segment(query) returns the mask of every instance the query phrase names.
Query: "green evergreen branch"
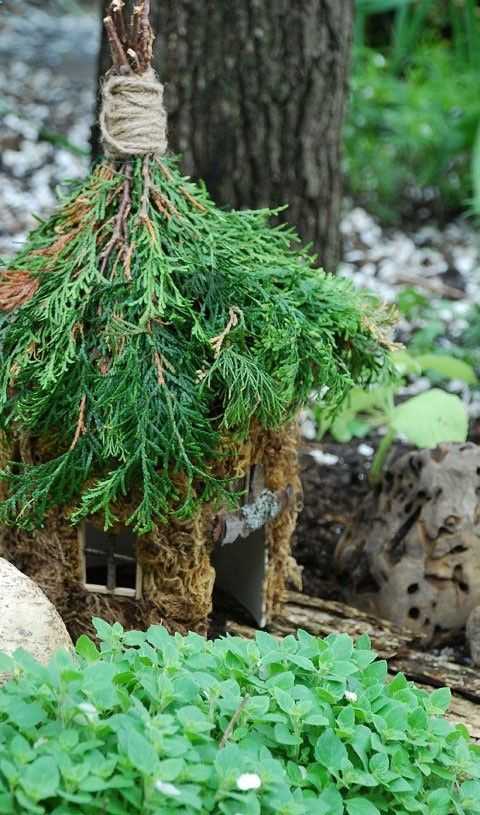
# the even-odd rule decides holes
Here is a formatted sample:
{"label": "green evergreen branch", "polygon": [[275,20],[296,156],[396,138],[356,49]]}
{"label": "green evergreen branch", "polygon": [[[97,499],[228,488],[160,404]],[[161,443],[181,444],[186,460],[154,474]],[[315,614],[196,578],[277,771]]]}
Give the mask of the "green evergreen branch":
{"label": "green evergreen branch", "polygon": [[[53,506],[73,506],[73,522],[100,511],[107,527],[116,521],[116,508],[127,494],[136,503],[129,523],[139,532],[150,530],[153,523],[166,522],[169,516],[191,517],[202,501],[232,502],[229,480],[217,477],[215,463],[223,454],[225,436],[238,440],[247,436],[254,420],[265,428],[275,428],[290,420],[314,388],[326,390],[328,409],[335,410],[351,387],[389,376],[388,352],[381,335],[390,319],[373,299],[355,291],[347,280],[325,276],[290,228],[268,225],[272,210],[227,212],[214,206],[204,188],[182,177],[175,159],[149,162],[150,191],[147,202],[141,159],[118,171],[104,163],[70,196],[51,219],[38,225],[8,269],[39,280],[35,294],[4,317],[0,324],[0,426],[12,442],[19,432],[33,439],[42,453],[41,463],[10,465],[2,474],[9,491],[0,507],[0,521],[21,526],[41,525]],[[82,432],[72,450],[82,397],[85,405]],[[129,215],[122,221],[122,204],[128,195]],[[173,476],[182,472],[186,485],[180,489]]]}

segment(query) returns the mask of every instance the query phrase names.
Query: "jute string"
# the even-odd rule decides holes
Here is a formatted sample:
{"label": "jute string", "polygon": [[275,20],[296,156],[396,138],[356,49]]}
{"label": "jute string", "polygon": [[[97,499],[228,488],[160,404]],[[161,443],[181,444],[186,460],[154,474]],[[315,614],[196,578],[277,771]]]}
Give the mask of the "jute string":
{"label": "jute string", "polygon": [[137,155],[153,154],[162,155],[167,151],[167,117],[163,102],[163,86],[158,80],[153,69],[149,68],[143,75],[111,76],[105,80],[102,90],[102,108],[100,116],[100,124],[102,139],[105,151],[108,156],[119,159]]}

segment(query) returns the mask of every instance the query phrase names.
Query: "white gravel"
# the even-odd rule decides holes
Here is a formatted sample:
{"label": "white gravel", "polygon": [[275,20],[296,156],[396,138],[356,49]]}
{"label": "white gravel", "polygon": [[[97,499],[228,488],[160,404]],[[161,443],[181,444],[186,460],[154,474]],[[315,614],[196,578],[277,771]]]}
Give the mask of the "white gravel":
{"label": "white gravel", "polygon": [[[0,255],[12,255],[21,245],[27,232],[35,223],[34,214],[41,217],[48,215],[55,205],[57,188],[67,180],[83,176],[88,169],[88,142],[94,110],[95,92],[95,68],[99,37],[99,23],[96,14],[59,14],[32,7],[23,0],[10,0],[0,11],[0,114],[2,118],[0,137]],[[41,139],[52,133],[74,145],[83,155]]]}

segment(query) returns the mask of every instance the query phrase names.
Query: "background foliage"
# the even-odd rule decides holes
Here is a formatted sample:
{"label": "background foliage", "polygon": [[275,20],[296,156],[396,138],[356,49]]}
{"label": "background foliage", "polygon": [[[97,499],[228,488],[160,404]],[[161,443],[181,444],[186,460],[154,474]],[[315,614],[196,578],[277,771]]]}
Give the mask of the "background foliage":
{"label": "background foliage", "polygon": [[480,99],[477,93],[480,67],[480,16],[476,0],[357,0],[351,103],[345,131],[347,183],[352,194],[382,218],[393,221],[422,203],[441,215],[463,208],[475,197],[480,199],[480,162],[473,159],[480,119]]}

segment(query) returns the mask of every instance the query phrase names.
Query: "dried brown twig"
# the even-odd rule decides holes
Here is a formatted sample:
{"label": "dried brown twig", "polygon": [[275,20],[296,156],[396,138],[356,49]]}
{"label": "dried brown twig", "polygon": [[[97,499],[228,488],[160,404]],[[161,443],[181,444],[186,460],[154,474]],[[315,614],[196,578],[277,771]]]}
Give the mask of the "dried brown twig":
{"label": "dried brown twig", "polygon": [[209,340],[216,358],[218,357],[222,348],[225,339],[232,329],[238,325],[239,320],[242,316],[241,310],[236,307],[231,307],[229,310],[229,320],[224,330],[218,335]]}
{"label": "dried brown twig", "polygon": [[85,416],[86,398],[86,394],[84,394],[81,399],[79,412],[79,416],[76,428],[75,434],[70,447],[71,452],[76,446],[78,442],[80,437],[85,431]]}
{"label": "dried brown twig", "polygon": [[150,0],[143,0],[134,7],[127,26],[124,10],[125,4],[124,0],[112,0],[109,10],[109,14],[104,18],[104,23],[111,50],[113,67],[116,72],[121,74],[134,73],[143,74],[150,67],[152,59],[154,37],[150,22],[150,13],[151,5]]}
{"label": "dried brown twig", "polygon": [[116,217],[112,235],[108,243],[100,256],[101,264],[100,270],[103,275],[111,253],[117,244],[123,241],[126,243],[128,237],[127,232],[127,221],[131,208],[131,187],[132,169],[131,165],[127,163],[123,168],[125,176],[121,203]]}
{"label": "dried brown twig", "polygon": [[131,72],[131,67],[125,52],[115,23],[112,17],[108,16],[104,18],[104,23],[111,51],[113,66],[116,71],[123,74]]}
{"label": "dried brown twig", "polygon": [[219,749],[223,749],[231,736],[236,725],[243,711],[250,699],[250,695],[246,695],[242,700],[239,706],[238,706],[226,728],[219,745]]}

